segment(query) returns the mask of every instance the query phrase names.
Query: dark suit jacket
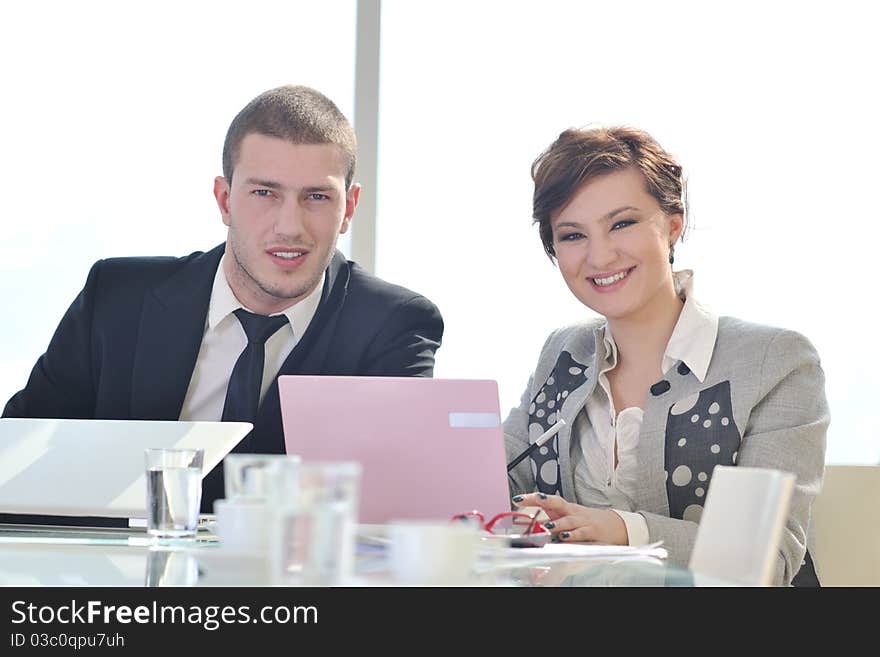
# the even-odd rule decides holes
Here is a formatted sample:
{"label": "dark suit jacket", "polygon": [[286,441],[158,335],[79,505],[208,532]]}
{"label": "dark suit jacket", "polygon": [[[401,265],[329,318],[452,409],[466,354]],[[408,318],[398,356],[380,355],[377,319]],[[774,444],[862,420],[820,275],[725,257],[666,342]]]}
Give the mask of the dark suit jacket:
{"label": "dark suit jacket", "polygon": [[[4,409],[3,417],[25,417],[178,420],[203,337],[214,277],[225,245],[221,245],[208,252],[197,252],[185,257],[117,258],[98,261],[91,269],[85,287],[66,312],[47,349],[34,366],[26,387],[11,398]],[[435,352],[442,340],[443,322],[437,307],[421,295],[374,277],[336,251],[327,270],[320,304],[307,330],[280,369],[279,374],[378,376],[432,376]],[[234,451],[256,453],[285,453],[276,381],[264,396],[253,430]]]}

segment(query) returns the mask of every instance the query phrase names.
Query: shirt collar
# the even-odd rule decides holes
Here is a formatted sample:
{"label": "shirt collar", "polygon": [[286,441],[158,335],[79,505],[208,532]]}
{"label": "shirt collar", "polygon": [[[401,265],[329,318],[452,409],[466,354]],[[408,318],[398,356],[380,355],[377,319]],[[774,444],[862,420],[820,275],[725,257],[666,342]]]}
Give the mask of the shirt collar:
{"label": "shirt collar", "polygon": [[680,360],[690,369],[702,384],[705,379],[714,350],[718,329],[718,317],[706,306],[700,303],[693,292],[694,284],[694,275],[692,270],[682,270],[673,274],[675,282],[676,290],[685,303],[669,341],[663,358],[662,369],[664,373]]}
{"label": "shirt collar", "polygon": [[[684,305],[664,353],[661,369],[665,373],[678,361],[682,361],[694,374],[701,383],[705,380],[714,349],[718,328],[718,317],[706,306],[699,302],[693,292],[694,284],[694,275],[691,269],[672,273],[676,291]],[[617,363],[617,347],[607,323],[601,329],[605,357],[606,369],[613,369]]]}
{"label": "shirt collar", "polygon": [[604,359],[606,364],[603,369],[612,369],[616,367],[618,358],[616,343],[611,333],[610,327],[606,322],[602,329],[602,338],[604,346]]}
{"label": "shirt collar", "polygon": [[[225,276],[224,267],[225,253],[221,258],[214,279],[208,313],[208,330],[214,330],[236,310],[240,308],[253,312],[248,308],[242,305],[235,296]],[[296,338],[300,339],[308,327],[317,310],[323,291],[324,273],[314,290],[305,298],[277,314],[287,316],[290,328]]]}

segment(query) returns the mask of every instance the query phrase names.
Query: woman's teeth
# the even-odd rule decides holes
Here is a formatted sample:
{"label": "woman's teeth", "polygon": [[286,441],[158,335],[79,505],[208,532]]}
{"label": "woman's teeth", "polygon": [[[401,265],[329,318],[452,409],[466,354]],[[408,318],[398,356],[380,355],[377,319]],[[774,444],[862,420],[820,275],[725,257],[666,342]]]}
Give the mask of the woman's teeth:
{"label": "woman's teeth", "polygon": [[620,280],[624,278],[629,274],[631,270],[626,270],[626,271],[615,274],[609,277],[603,278],[594,278],[592,279],[595,284],[599,286],[607,286]]}

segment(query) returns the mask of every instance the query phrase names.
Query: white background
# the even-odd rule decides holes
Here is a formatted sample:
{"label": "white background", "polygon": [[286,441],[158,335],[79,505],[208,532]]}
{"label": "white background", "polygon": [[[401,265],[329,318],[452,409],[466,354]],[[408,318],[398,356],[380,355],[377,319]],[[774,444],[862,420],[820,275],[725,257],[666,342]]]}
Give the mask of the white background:
{"label": "white background", "polygon": [[0,406],[25,383],[36,358],[44,351],[64,311],[82,287],[91,264],[100,258],[133,255],[183,255],[215,246],[225,240],[225,231],[212,194],[214,176],[221,175],[222,140],[233,117],[250,99],[266,89],[289,83],[312,85],[330,96],[347,116],[353,116],[355,0],[312,3],[256,0],[197,2],[154,0],[148,3],[85,0],[80,2],[38,1],[0,4],[0,143],[3,149],[0,158],[0,297],[3,301],[0,341]]}
{"label": "white background", "polygon": [[799,330],[813,342],[822,358],[832,416],[827,461],[880,463],[880,367],[875,284],[880,236],[876,195],[880,146],[876,20],[860,3],[731,2],[474,2],[447,0],[428,13],[422,3],[385,2],[383,32],[377,271],[429,295],[442,310],[448,326],[434,375],[498,378],[504,410],[518,401],[545,338],[553,328],[590,313],[574,299],[543,252],[531,216],[531,162],[564,128],[594,123],[628,123],[647,130],[680,159],[688,176],[695,228],[676,252],[676,266],[695,269],[697,295],[718,313]]}
{"label": "white background", "polygon": [[[880,418],[874,282],[879,236],[875,178],[880,175],[875,22],[861,3],[772,3],[622,2],[465,2],[419,3],[386,0],[383,8],[377,274],[428,295],[440,307],[447,324],[435,376],[498,379],[503,410],[516,403],[547,334],[556,326],[587,316],[544,255],[531,218],[530,163],[564,128],[595,123],[628,123],[647,130],[680,159],[688,176],[695,226],[676,252],[676,265],[697,271],[697,295],[719,313],[795,329],[809,337],[822,357],[832,415],[827,461],[880,463]],[[284,83],[304,83],[324,91],[352,119],[355,2],[218,2],[206,3],[32,2],[0,7],[0,200],[0,299],[0,400],[20,388],[95,259],[119,255],[179,255],[212,247],[225,237],[211,192],[226,129],[234,114],[259,91]]]}

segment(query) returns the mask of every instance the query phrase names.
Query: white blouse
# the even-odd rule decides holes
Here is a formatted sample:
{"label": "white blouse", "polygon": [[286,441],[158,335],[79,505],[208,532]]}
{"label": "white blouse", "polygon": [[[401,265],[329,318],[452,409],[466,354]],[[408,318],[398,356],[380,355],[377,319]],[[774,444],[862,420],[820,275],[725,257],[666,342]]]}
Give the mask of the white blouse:
{"label": "white blouse", "polygon": [[[633,497],[638,469],[637,452],[644,409],[631,407],[616,411],[607,373],[618,365],[617,347],[607,323],[600,332],[605,348],[605,360],[597,365],[599,371],[598,384],[575,421],[572,436],[578,436],[583,458],[577,460],[574,473],[579,482],[577,503],[587,506],[611,507],[625,522],[630,546],[649,543],[647,523],[642,515],[636,512]],[[676,291],[685,303],[666,348],[661,367],[664,374],[679,361],[684,362],[701,382],[705,379],[717,337],[718,317],[698,302],[693,293],[694,278],[691,269],[674,273]],[[617,466],[613,465],[615,444],[617,448]]]}

